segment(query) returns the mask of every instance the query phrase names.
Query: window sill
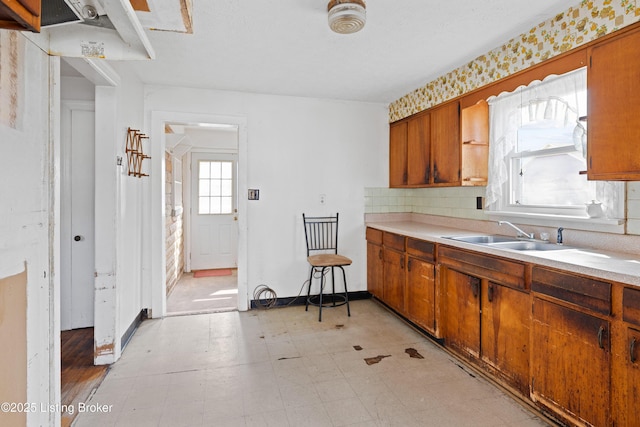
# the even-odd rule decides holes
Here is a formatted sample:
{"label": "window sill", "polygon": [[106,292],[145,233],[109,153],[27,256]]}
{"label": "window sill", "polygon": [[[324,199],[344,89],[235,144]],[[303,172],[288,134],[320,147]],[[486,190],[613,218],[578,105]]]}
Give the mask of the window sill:
{"label": "window sill", "polygon": [[511,220],[520,224],[554,227],[561,227],[579,230],[602,232],[621,234],[625,233],[625,219],[595,218],[572,216],[566,216],[543,214],[506,211],[484,211],[486,216],[494,217],[503,220]]}

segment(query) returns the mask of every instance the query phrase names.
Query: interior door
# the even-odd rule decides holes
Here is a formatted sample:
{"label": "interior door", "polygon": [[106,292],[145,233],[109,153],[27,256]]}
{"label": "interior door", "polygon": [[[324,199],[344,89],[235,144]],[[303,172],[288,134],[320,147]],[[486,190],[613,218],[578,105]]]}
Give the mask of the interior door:
{"label": "interior door", "polygon": [[237,246],[238,232],[237,209],[237,154],[200,153],[194,152],[191,156],[191,187],[192,191],[191,204],[191,249],[190,254],[191,270],[199,270],[237,267]]}
{"label": "interior door", "polygon": [[92,103],[71,103],[63,105],[61,116],[61,219],[61,330],[67,330],[94,326],[94,279],[95,263],[94,258],[95,242],[94,238],[95,188],[94,159],[95,146],[95,127],[94,108]]}

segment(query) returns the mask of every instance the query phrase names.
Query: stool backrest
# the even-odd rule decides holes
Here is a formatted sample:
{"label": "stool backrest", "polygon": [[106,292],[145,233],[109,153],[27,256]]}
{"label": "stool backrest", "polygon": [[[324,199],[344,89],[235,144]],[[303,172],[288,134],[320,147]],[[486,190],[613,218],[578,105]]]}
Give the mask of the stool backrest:
{"label": "stool backrest", "polygon": [[335,216],[309,217],[303,213],[303,219],[305,230],[305,236],[307,248],[307,257],[313,252],[332,253],[337,254],[338,240],[338,212]]}

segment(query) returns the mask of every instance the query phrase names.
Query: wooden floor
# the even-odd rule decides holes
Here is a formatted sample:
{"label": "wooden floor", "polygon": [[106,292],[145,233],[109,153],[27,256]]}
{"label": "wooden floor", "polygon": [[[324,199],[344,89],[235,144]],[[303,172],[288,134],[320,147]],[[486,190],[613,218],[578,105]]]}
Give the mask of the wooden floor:
{"label": "wooden floor", "polygon": [[75,409],[72,414],[64,411],[61,416],[63,427],[70,426],[77,414],[78,403],[86,401],[92,392],[103,380],[107,372],[108,366],[93,366],[94,328],[85,328],[61,332],[61,402],[64,408],[72,404]]}

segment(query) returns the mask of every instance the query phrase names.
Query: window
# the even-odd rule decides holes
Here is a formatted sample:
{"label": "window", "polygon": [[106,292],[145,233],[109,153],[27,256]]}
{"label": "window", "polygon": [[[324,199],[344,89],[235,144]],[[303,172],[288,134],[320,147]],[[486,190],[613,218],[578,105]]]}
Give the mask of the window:
{"label": "window", "polygon": [[487,205],[490,210],[504,212],[587,217],[586,204],[594,200],[601,201],[609,218],[621,218],[623,214],[622,204],[624,184],[587,181],[586,174],[581,172],[586,171],[587,103],[586,67],[560,76],[553,76],[507,94],[503,94],[490,100],[490,147],[489,182],[487,188]]}
{"label": "window", "polygon": [[231,214],[233,210],[233,161],[199,161],[198,190],[199,200],[198,214]]}

